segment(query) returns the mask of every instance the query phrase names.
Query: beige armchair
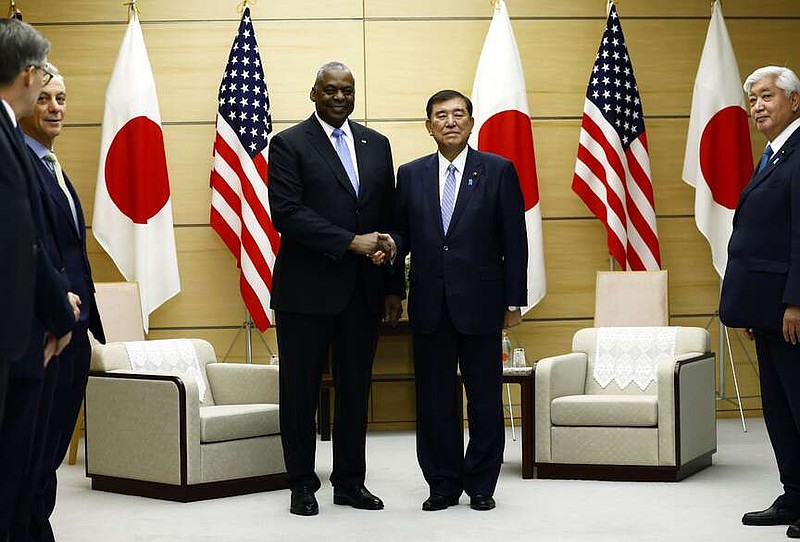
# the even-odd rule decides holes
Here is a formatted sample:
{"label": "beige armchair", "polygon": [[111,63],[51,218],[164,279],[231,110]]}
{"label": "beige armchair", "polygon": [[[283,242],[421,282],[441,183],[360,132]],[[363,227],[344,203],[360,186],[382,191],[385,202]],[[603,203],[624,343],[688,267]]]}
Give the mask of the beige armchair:
{"label": "beige armchair", "polygon": [[[192,339],[177,343],[173,341],[147,341],[98,345],[93,349],[91,370],[86,395],[86,471],[95,489],[185,502],[283,488],[287,487],[279,427],[278,387],[278,368],[274,366],[218,363],[212,346],[207,341]],[[172,368],[163,371],[133,370],[131,356],[138,360],[136,348],[171,348],[176,344],[197,357],[192,375]]]}
{"label": "beige armchair", "polygon": [[[571,353],[539,360],[535,372],[535,461],[539,478],[576,478],[580,479],[676,481],[710,465],[716,448],[715,393],[714,354],[709,351],[709,335],[705,329],[689,327],[661,328],[588,328],[579,330],[574,336]],[[671,341],[672,348],[667,347],[658,355],[637,356],[624,348],[649,348],[653,339],[660,347]],[[625,334],[618,359],[614,359],[616,343],[608,338]]]}

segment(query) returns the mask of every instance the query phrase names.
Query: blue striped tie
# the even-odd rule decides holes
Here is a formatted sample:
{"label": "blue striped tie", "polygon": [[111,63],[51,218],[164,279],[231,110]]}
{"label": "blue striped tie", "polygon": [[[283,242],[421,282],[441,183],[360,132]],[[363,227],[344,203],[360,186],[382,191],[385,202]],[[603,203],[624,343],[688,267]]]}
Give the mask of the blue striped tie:
{"label": "blue striped tie", "polygon": [[447,233],[453,212],[455,203],[456,180],[455,176],[456,168],[453,164],[450,164],[447,169],[447,175],[441,201],[441,210],[443,231]]}
{"label": "blue striped tie", "polygon": [[345,134],[342,130],[337,128],[332,133],[336,141],[336,151],[346,171],[357,196],[359,192],[359,181],[354,167],[349,149],[344,138]]}
{"label": "blue striped tie", "polygon": [[760,173],[764,169],[768,166],[769,161],[773,154],[773,151],[771,145],[767,145],[762,155],[757,167],[756,174]]}

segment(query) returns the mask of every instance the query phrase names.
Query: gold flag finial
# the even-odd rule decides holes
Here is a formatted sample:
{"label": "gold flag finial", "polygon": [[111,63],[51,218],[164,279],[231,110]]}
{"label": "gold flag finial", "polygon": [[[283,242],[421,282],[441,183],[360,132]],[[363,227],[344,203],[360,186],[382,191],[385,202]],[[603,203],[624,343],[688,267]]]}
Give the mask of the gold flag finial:
{"label": "gold flag finial", "polygon": [[140,10],[138,6],[137,0],[130,0],[122,4],[128,7],[128,11],[129,21],[130,21],[132,16],[138,17],[140,14]]}
{"label": "gold flag finial", "polygon": [[250,6],[251,5],[255,5],[257,4],[257,0],[243,0],[238,4],[237,9],[237,11],[240,15],[244,10],[245,8]]}
{"label": "gold flag finial", "polygon": [[17,8],[15,0],[10,0],[9,4],[8,13],[8,18],[12,19],[10,18],[21,20],[23,19],[21,11]]}

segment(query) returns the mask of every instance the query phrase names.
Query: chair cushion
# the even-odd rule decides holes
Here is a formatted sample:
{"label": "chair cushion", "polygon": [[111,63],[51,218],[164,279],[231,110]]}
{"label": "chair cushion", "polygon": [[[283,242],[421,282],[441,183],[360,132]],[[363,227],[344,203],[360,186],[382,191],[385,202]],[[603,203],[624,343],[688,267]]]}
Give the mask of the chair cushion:
{"label": "chair cushion", "polygon": [[658,418],[657,396],[649,395],[573,395],[559,397],[553,400],[551,406],[551,416],[552,424],[558,426],[593,426],[616,427],[656,427]]}
{"label": "chair cushion", "polygon": [[279,434],[279,406],[275,404],[249,404],[245,405],[219,405],[199,408],[201,433],[200,438],[201,443],[219,442]]}

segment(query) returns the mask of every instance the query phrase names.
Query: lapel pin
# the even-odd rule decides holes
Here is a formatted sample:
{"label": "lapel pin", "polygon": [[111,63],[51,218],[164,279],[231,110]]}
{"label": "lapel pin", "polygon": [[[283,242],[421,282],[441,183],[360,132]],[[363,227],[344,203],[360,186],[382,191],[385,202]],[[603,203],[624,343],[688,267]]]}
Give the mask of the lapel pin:
{"label": "lapel pin", "polygon": [[368,142],[364,139],[362,139],[360,140],[362,144],[366,144]]}

